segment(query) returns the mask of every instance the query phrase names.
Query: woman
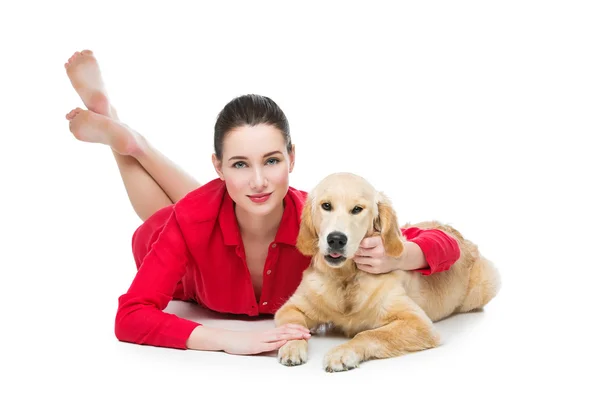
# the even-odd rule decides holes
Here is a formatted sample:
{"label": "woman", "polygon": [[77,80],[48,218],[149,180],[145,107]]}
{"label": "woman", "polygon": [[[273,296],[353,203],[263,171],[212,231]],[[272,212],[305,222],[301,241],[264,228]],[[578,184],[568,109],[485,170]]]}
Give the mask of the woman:
{"label": "woman", "polygon": [[[289,340],[308,339],[311,335],[304,326],[288,325],[261,332],[239,332],[212,328],[163,312],[171,299],[194,301],[218,312],[250,315],[273,314],[295,290],[310,260],[294,248],[306,192],[289,187],[289,175],[294,169],[295,152],[285,114],[270,98],[254,95],[241,96],[228,103],[220,113],[215,126],[213,164],[218,177],[202,186],[156,150],[139,134],[120,122],[106,92],[97,61],[91,51],[85,50],[73,55],[65,65],[68,76],[88,110],[76,109],[67,114],[71,132],[80,140],[105,144],[111,147],[133,208],[144,222],[133,235],[133,251],[138,271],[128,291],[120,297],[115,324],[115,334],[120,341],[182,349],[219,350],[234,354],[253,354],[276,350]],[[365,238],[355,259],[359,268],[372,273],[382,273],[396,269],[413,270],[425,274],[446,270],[459,258],[457,242],[441,231],[411,229],[405,253],[399,258],[390,258],[384,252],[380,237]]]}

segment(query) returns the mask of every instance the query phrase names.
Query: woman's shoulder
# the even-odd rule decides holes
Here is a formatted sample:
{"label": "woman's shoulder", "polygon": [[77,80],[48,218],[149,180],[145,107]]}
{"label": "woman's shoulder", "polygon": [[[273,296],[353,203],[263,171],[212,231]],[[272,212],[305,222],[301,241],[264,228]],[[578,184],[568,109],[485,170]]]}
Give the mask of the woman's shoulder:
{"label": "woman's shoulder", "polygon": [[292,197],[299,202],[303,204],[306,200],[308,196],[308,192],[305,191],[291,186],[288,189],[288,195]]}
{"label": "woman's shoulder", "polygon": [[300,223],[301,219],[302,211],[305,203],[308,196],[308,192],[291,186],[288,189],[286,198],[290,200],[294,205],[297,217],[297,222]]}
{"label": "woman's shoulder", "polygon": [[213,219],[217,217],[222,204],[226,190],[226,185],[221,179],[216,178],[191,191],[174,205],[174,211],[179,219],[193,220],[197,222]]}

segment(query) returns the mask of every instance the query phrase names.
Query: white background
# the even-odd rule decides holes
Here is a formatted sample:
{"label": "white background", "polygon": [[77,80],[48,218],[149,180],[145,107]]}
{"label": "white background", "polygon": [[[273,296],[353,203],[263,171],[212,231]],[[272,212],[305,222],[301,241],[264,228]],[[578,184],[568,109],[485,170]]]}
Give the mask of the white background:
{"label": "white background", "polygon": [[[500,398],[552,394],[597,399],[597,336],[598,230],[598,137],[600,125],[600,12],[596,1],[519,1],[387,2],[243,2],[115,2],[3,2],[0,8],[0,113],[2,196],[0,293],[2,302],[0,399],[11,399],[33,394],[42,399],[54,393],[62,398],[208,398],[224,392],[256,398],[356,397],[425,398]],[[342,339],[312,337],[308,364],[291,369],[278,365],[274,355],[248,357],[137,346],[118,342],[112,332],[118,296],[127,290],[135,271],[129,240],[140,222],[130,205],[112,155],[106,146],[79,142],[70,134],[64,114],[83,105],[70,85],[62,65],[74,51],[88,48],[97,54],[111,99],[123,120],[203,183],[215,177],[210,160],[213,126],[218,111],[235,96],[254,92],[272,97],[288,115],[297,152],[297,166],[291,178],[293,187],[308,190],[329,172],[350,171],[363,175],[392,198],[402,223],[434,218],[452,224],[480,246],[481,251],[498,265],[504,282],[500,295],[481,313],[453,317],[438,324],[444,344],[439,348],[390,360],[369,361],[354,371],[328,375],[320,368],[323,354]],[[216,326],[252,329],[268,327],[272,321],[244,322],[203,315],[189,305],[172,304],[168,310]]]}

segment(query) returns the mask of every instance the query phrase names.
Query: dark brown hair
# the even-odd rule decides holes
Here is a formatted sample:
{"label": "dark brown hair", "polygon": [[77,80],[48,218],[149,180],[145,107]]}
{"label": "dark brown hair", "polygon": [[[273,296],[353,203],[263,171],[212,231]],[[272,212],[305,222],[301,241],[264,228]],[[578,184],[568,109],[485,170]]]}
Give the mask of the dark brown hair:
{"label": "dark brown hair", "polygon": [[219,114],[216,121],[214,131],[214,148],[217,159],[221,161],[223,153],[223,145],[226,135],[233,129],[243,126],[255,126],[260,124],[264,124],[273,126],[279,130],[283,136],[287,151],[291,152],[292,146],[289,126],[287,118],[279,106],[271,99],[265,96],[253,94],[247,94],[233,99],[225,106]]}

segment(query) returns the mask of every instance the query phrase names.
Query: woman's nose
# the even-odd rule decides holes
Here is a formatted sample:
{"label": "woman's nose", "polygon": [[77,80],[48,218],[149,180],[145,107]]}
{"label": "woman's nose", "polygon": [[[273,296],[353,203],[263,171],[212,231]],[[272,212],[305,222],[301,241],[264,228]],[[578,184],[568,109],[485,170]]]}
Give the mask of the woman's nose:
{"label": "woman's nose", "polygon": [[267,180],[261,168],[257,168],[254,173],[254,175],[251,184],[254,190],[263,188],[267,186]]}

